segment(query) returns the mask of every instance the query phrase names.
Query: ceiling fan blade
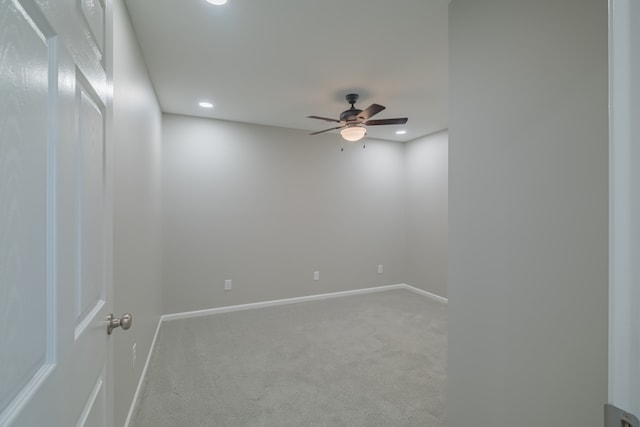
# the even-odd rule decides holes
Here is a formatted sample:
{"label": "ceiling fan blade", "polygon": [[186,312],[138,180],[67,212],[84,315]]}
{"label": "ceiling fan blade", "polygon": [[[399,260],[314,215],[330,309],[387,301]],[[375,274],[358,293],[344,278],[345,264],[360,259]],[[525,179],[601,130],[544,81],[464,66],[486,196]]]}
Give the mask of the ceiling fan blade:
{"label": "ceiling fan blade", "polygon": [[323,130],[308,134],[311,135],[315,135],[326,132],[333,130],[340,129],[346,126],[347,125],[341,125],[343,126],[339,126]]}
{"label": "ceiling fan blade", "polygon": [[364,110],[359,114],[358,113],[358,118],[364,121],[368,120],[371,117],[377,114],[386,108],[386,107],[383,106],[378,104],[372,104]]}
{"label": "ceiling fan blade", "polygon": [[364,124],[368,126],[383,125],[404,124],[408,121],[408,118],[394,118],[390,119],[386,119],[370,120],[365,122]]}
{"label": "ceiling fan blade", "polygon": [[317,119],[327,121],[340,123],[340,120],[329,118],[318,116],[307,116],[307,118]]}

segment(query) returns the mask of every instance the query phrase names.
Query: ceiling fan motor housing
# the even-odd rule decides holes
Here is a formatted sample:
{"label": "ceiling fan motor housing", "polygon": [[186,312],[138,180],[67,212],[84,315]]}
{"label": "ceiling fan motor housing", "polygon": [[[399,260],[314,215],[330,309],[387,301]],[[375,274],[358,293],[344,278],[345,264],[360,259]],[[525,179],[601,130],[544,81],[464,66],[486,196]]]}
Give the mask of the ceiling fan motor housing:
{"label": "ceiling fan motor housing", "polygon": [[358,115],[363,111],[355,108],[351,108],[351,109],[345,111],[340,114],[340,120],[346,122],[355,121],[358,119]]}
{"label": "ceiling fan motor housing", "polygon": [[351,108],[342,112],[340,115],[340,120],[345,122],[356,121],[358,116],[363,110],[355,109],[354,104],[358,101],[359,95],[354,93],[346,94],[346,99],[349,104],[351,104]]}

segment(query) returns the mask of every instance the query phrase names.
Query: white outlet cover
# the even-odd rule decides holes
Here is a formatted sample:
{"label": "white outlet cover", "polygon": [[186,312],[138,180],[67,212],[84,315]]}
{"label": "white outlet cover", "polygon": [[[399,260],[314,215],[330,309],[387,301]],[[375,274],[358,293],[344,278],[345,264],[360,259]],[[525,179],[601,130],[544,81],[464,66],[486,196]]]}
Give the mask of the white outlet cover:
{"label": "white outlet cover", "polygon": [[226,281],[225,279],[224,289],[227,290],[231,290],[232,288],[232,280],[227,279]]}
{"label": "white outlet cover", "polygon": [[319,279],[319,271],[314,271],[314,281],[318,281]]}

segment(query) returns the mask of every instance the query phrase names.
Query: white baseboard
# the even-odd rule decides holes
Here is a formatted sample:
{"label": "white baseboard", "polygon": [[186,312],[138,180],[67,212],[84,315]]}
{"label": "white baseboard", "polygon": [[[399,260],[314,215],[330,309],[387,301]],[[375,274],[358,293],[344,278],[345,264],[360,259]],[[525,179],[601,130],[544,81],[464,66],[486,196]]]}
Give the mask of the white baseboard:
{"label": "white baseboard", "polygon": [[416,293],[444,303],[448,303],[448,299],[421,289],[405,284],[389,285],[344,291],[283,299],[253,303],[229,306],[192,311],[168,314],[161,316],[161,321],[167,321],[197,317],[236,311],[268,307],[273,306],[297,303],[301,302],[334,298],[375,292],[379,292],[397,289],[406,289]]}
{"label": "white baseboard", "polygon": [[415,287],[410,285],[404,284],[403,283],[402,287],[411,291],[430,298],[443,303],[448,304],[448,299],[446,298],[432,293]]}
{"label": "white baseboard", "polygon": [[418,288],[405,284],[390,285],[359,289],[330,293],[283,299],[254,303],[230,306],[178,313],[162,315],[159,320],[150,349],[148,354],[125,422],[124,427],[128,427],[134,412],[144,381],[161,325],[165,321],[167,321],[190,318],[222,313],[252,309],[317,300],[342,297],[346,296],[386,291],[397,289],[405,289],[439,302],[447,304],[448,299]]}
{"label": "white baseboard", "polygon": [[132,400],[128,414],[123,427],[128,427],[136,407],[141,391],[153,351],[154,351],[156,342],[159,332],[162,321],[162,315],[158,322],[155,332],[147,357],[138,382],[137,387]]}
{"label": "white baseboard", "polygon": [[196,317],[229,312],[282,305],[308,301],[325,299],[376,292],[386,291],[396,289],[401,289],[407,286],[402,284],[391,285],[345,291],[331,293],[321,294],[268,301],[238,305],[221,307],[187,312],[168,314],[161,317],[161,321],[166,321]]}

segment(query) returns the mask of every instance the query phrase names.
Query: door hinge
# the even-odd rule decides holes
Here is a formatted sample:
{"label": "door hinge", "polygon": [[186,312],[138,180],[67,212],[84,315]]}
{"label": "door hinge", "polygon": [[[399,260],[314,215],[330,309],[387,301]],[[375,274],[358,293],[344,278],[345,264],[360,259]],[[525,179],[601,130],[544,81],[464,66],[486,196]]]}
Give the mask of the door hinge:
{"label": "door hinge", "polygon": [[636,416],[620,409],[610,404],[605,404],[605,427],[640,427],[640,422]]}

